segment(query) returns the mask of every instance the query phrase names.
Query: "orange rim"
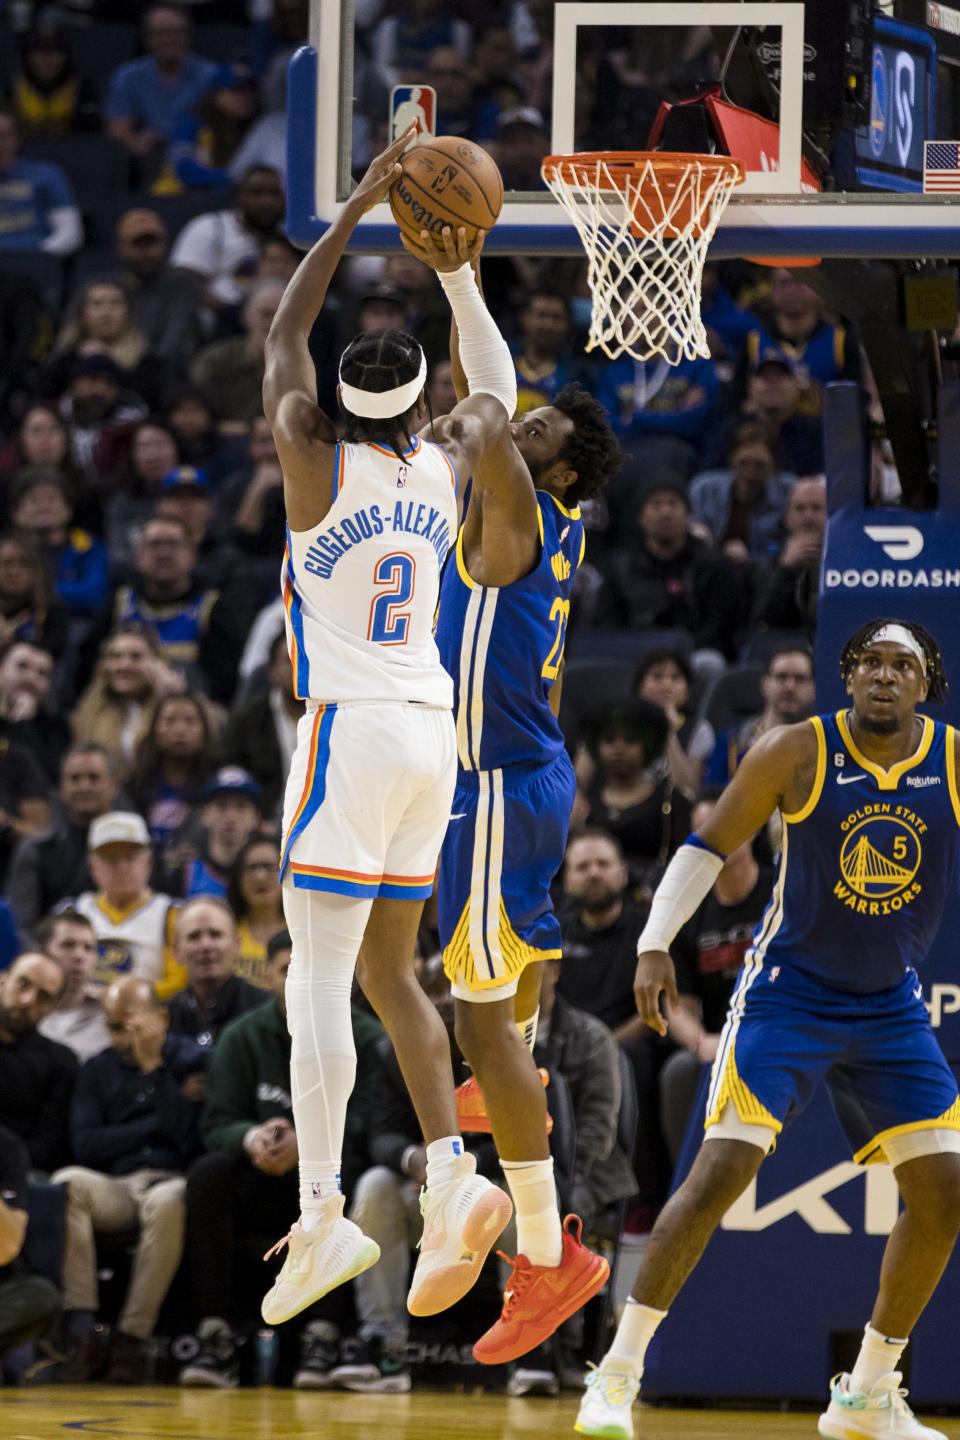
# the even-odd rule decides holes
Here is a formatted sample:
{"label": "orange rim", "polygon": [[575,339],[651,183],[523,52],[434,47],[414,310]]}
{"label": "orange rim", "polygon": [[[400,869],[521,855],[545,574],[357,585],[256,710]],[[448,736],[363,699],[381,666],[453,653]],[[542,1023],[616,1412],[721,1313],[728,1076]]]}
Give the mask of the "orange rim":
{"label": "orange rim", "polygon": [[594,177],[597,164],[602,163],[615,184],[650,164],[659,177],[676,180],[682,178],[695,166],[712,175],[729,177],[736,183],[741,183],[745,177],[744,163],[735,157],[678,152],[577,152],[572,154],[546,156],[542,162],[542,170],[558,180],[589,184]]}

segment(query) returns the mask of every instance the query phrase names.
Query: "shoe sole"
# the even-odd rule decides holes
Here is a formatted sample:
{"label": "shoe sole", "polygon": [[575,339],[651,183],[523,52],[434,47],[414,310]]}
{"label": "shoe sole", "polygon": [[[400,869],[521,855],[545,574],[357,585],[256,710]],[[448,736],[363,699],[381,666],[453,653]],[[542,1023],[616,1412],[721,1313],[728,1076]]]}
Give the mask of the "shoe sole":
{"label": "shoe sole", "polygon": [[212,1376],[211,1372],[187,1369],[178,1378],[179,1386],[186,1388],[201,1388],[226,1389],[238,1388],[238,1378],[225,1378]]}
{"label": "shoe sole", "polygon": [[384,1393],[409,1393],[411,1389],[411,1378],[408,1374],[403,1376],[381,1377],[374,1381],[367,1381],[357,1380],[352,1382],[340,1380],[337,1387],[353,1393],[379,1394]]}
{"label": "shoe sole", "polygon": [[511,1199],[496,1187],[492,1186],[479,1196],[466,1220],[462,1232],[463,1255],[455,1263],[437,1268],[429,1273],[418,1287],[415,1276],[407,1301],[407,1310],[416,1317],[429,1316],[446,1310],[466,1295],[475,1283],[493,1245],[508,1223],[513,1211]]}
{"label": "shoe sole", "polygon": [[517,1346],[500,1348],[494,1353],[479,1353],[480,1341],[473,1348],[473,1356],[480,1364],[495,1365],[518,1359],[534,1350],[558,1329],[560,1325],[585,1305],[604,1285],[609,1275],[609,1263],[602,1257],[596,1255],[597,1267],[572,1295],[567,1296],[558,1307],[551,1312],[549,1320],[544,1322],[544,1326],[530,1337],[529,1332]]}
{"label": "shoe sole", "polygon": [[599,1428],[585,1429],[577,1419],[574,1424],[574,1431],[592,1437],[598,1437],[598,1440],[634,1440],[634,1431],[632,1425],[629,1431],[622,1426],[606,1425]]}
{"label": "shoe sole", "polygon": [[293,1389],[308,1390],[326,1390],[333,1387],[330,1375],[320,1375],[313,1372],[298,1372],[294,1377],[292,1384]]}
{"label": "shoe sole", "polygon": [[348,1282],[375,1264],[380,1259],[380,1248],[374,1241],[367,1239],[351,1266],[328,1284],[310,1289],[299,1295],[296,1304],[285,1308],[268,1308],[268,1303],[273,1291],[268,1292],[261,1306],[261,1316],[266,1324],[272,1326],[289,1320],[339,1286]]}
{"label": "shoe sole", "polygon": [[818,1434],[826,1440],[881,1440],[884,1432],[857,1428],[850,1423],[832,1417],[825,1413],[820,1416],[818,1423]]}

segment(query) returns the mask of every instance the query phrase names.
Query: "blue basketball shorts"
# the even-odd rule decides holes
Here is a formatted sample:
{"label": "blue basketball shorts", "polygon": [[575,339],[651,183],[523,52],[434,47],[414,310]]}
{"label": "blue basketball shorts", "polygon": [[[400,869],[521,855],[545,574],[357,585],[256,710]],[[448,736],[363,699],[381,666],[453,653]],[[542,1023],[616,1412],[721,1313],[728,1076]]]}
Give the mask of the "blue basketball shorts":
{"label": "blue basketball shorts", "polygon": [[514,993],[521,972],[528,963],[561,956],[561,937],[549,890],[563,859],[576,785],[572,764],[564,751],[545,766],[517,765],[491,771],[459,771],[448,830],[441,850],[438,893],[440,935],[445,971],[458,995],[498,991],[497,999]]}
{"label": "blue basketball shorts", "polygon": [[794,967],[747,958],[737,982],[712,1071],[706,1118],[708,1134],[731,1104],[743,1125],[768,1127],[775,1136],[804,1107],[821,1081],[826,1082],[856,1162],[865,1164],[887,1160],[884,1143],[921,1130],[960,1131],[960,1102],[956,1080],[934,1036],[916,972],[910,967],[898,985],[876,993],[854,995],[831,990]]}

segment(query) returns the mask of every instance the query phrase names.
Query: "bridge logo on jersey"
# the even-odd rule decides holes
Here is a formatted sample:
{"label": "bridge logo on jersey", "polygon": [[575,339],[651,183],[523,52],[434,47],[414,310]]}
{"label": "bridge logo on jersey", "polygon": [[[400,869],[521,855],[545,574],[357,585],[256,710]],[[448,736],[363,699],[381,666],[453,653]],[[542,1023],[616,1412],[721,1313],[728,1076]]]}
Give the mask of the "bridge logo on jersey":
{"label": "bridge logo on jersey", "polygon": [[94,978],[99,983],[109,985],[121,975],[131,972],[133,961],[133,952],[131,946],[121,937],[106,937],[98,940],[96,969]]}
{"label": "bridge logo on jersey", "polygon": [[918,832],[926,829],[922,821],[915,827],[914,818],[902,805],[867,806],[847,817],[841,828],[846,831],[840,854],[840,868],[843,879],[834,886],[834,895],[859,914],[888,915],[908,904],[920,893],[921,886],[914,881],[922,859],[922,848]]}

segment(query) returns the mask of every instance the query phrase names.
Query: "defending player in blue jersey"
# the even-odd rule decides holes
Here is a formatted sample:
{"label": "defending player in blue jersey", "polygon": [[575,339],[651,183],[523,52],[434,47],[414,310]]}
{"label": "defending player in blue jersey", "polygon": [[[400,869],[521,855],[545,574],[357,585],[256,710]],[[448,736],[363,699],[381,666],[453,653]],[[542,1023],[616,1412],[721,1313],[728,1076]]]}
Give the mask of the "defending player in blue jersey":
{"label": "defending player in blue jersey", "polygon": [[[440,858],[439,922],[445,967],[456,1002],[456,1037],[478,1083],[515,1206],[519,1249],[501,1317],[473,1348],[481,1363],[504,1363],[535,1348],[603,1285],[607,1264],[580,1244],[576,1216],[561,1225],[546,1129],[543,1089],[532,1058],[543,959],[560,955],[560,933],[548,889],[562,861],[576,782],[555,714],[571,590],[584,546],[579,500],[596,494],[620,465],[620,450],[601,406],[580,387],[569,386],[549,406],[530,411],[510,427],[507,443],[487,449],[476,467],[464,523],[442,580],[436,637],[441,659],[454,679],[459,769],[449,825]],[[474,271],[466,263],[455,277],[442,277],[449,296],[458,285],[477,293]],[[452,355],[458,400],[468,393],[454,326]],[[432,264],[437,257],[408,244]]]}
{"label": "defending player in blue jersey", "polygon": [[905,1401],[897,1363],[954,1247],[960,1221],[960,1104],[956,1081],[935,1039],[915,970],[938,930],[948,892],[956,886],[960,819],[955,730],[916,713],[917,704],[942,700],[947,686],[937,645],[925,629],[911,622],[879,619],[863,627],[845,645],[840,664],[852,708],[772,730],[749,751],[708,821],[675,855],[657,891],[639,945],[635,991],[639,1014],[655,1031],[666,1032],[659,996],[678,1004],[670,943],[711,887],[726,855],[758,830],[776,807],[781,811],[784,837],[774,892],[745,957],[712,1072],[704,1142],[688,1176],[659,1216],[611,1349],[589,1379],[575,1428],[582,1434],[632,1440],[631,1404],[638,1391],[647,1345],[725,1212],[752,1180],[779,1133],[824,1079],[842,1102],[838,1109],[857,1162],[888,1161],[905,1205],[885,1249],[879,1294],[853,1371],[836,1377],[818,1433],[833,1440],[945,1440],[915,1419]]}

